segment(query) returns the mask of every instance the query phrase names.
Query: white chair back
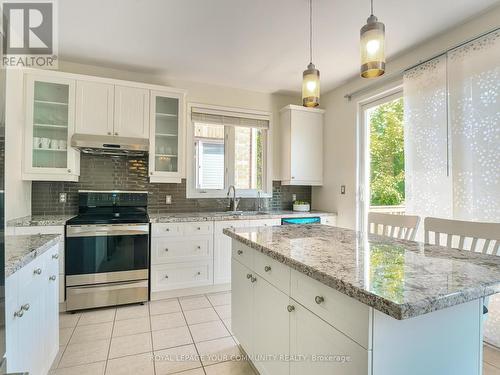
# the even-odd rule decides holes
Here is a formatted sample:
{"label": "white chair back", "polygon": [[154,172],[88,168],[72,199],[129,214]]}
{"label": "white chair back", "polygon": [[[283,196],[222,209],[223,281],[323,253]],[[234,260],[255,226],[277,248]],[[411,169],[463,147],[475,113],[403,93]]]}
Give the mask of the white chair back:
{"label": "white chair back", "polygon": [[414,240],[420,220],[419,216],[409,215],[389,214],[373,212],[368,212],[368,231],[372,233],[395,238],[409,240]]}
{"label": "white chair back", "polygon": [[[488,254],[500,255],[500,223],[492,223],[464,221],[427,217],[424,221],[425,243],[430,244],[442,245],[451,248],[455,248]],[[430,233],[434,233],[432,244],[431,242]],[[444,242],[441,241],[444,236]]]}

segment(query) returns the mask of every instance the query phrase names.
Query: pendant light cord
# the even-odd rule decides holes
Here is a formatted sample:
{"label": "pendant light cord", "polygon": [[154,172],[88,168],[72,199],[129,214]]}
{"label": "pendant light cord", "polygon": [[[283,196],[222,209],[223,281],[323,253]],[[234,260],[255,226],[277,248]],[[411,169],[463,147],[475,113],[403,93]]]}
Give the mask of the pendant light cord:
{"label": "pendant light cord", "polygon": [[371,0],[371,15],[373,15],[373,0]]}
{"label": "pendant light cord", "polygon": [[313,34],[312,25],[312,0],[309,0],[310,14],[310,50],[310,63],[312,63],[312,45],[313,39],[312,32]]}

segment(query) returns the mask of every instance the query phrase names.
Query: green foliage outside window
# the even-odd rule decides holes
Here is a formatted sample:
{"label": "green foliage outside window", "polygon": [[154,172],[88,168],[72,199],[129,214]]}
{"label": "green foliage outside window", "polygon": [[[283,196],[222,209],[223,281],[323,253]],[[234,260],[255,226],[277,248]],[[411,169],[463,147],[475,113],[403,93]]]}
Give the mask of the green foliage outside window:
{"label": "green foliage outside window", "polygon": [[377,107],[372,114],[370,120],[370,147],[371,175],[370,184],[371,198],[370,202],[372,206],[387,205],[398,205],[403,204],[405,197],[404,147],[404,137],[403,114],[404,113],[403,98],[391,102],[385,103]]}

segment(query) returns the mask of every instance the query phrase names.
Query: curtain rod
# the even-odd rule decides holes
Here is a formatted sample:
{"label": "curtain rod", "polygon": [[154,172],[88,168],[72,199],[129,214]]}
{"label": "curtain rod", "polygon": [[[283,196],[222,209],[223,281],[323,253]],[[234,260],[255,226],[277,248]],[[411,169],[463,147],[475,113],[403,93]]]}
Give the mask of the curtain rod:
{"label": "curtain rod", "polygon": [[418,66],[434,59],[440,56],[444,55],[453,50],[461,47],[465,45],[483,37],[489,34],[500,30],[500,27],[495,27],[495,28],[486,32],[455,45],[440,52],[424,60],[421,60],[417,63],[411,66],[396,72],[390,74],[384,78],[380,79],[376,82],[366,87],[344,95],[344,97],[350,101],[352,97],[357,96],[365,92],[370,91],[376,88],[392,81],[403,76],[405,72],[406,72]]}

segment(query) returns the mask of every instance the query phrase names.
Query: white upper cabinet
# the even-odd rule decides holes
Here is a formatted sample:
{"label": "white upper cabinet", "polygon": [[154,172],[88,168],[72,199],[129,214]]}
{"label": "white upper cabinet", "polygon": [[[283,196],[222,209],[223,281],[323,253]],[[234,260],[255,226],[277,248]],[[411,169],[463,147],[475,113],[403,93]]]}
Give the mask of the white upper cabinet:
{"label": "white upper cabinet", "polygon": [[318,186],[323,184],[323,122],[324,110],[307,108],[293,105],[290,105],[283,108],[280,112],[280,126],[282,146],[282,166],[281,174],[282,184],[287,185],[305,185]]}
{"label": "white upper cabinet", "polygon": [[113,135],[114,101],[114,85],[105,83],[86,81],[77,81],[76,88],[76,133],[94,135]]}
{"label": "white upper cabinet", "polygon": [[70,147],[70,141],[75,129],[74,115],[75,107],[75,80],[49,74],[25,74],[25,120],[23,170],[23,180],[42,180],[77,181],[79,174],[79,152]]}
{"label": "white upper cabinet", "polygon": [[150,91],[146,89],[122,86],[115,86],[114,101],[114,135],[124,137],[143,138],[147,139],[149,136],[149,101]]}
{"label": "white upper cabinet", "polygon": [[185,94],[182,92],[177,92],[151,91],[150,103],[149,166],[150,182],[161,182],[180,183],[182,177],[184,177],[184,133]]}

